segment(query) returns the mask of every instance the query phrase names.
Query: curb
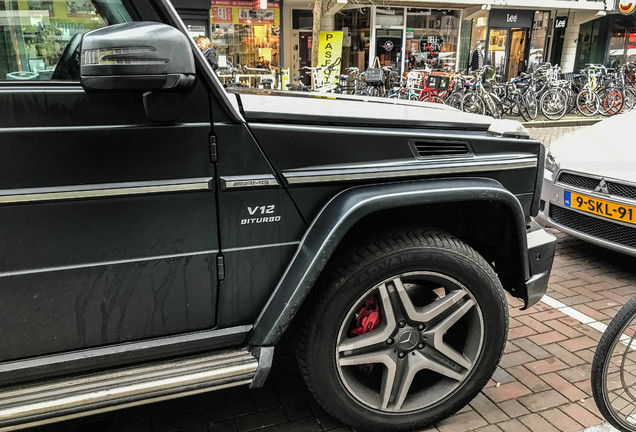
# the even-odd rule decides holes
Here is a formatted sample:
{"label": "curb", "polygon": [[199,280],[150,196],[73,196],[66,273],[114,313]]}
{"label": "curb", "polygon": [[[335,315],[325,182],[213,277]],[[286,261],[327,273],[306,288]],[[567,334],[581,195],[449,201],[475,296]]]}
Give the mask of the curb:
{"label": "curb", "polygon": [[586,126],[595,124],[603,120],[603,118],[593,118],[589,119],[585,118],[586,119],[569,119],[553,121],[548,120],[544,121],[537,121],[523,122],[522,125],[527,128],[536,128],[557,127],[580,126]]}

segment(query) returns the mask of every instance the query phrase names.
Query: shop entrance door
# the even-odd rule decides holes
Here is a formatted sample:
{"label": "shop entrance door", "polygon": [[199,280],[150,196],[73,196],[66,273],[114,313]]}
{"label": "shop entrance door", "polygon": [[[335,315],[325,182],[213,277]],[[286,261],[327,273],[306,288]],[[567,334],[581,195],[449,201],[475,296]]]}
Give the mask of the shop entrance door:
{"label": "shop entrance door", "polygon": [[401,71],[401,60],[403,40],[403,30],[385,29],[376,29],[376,41],[375,52],[382,66],[387,66],[397,71]]}
{"label": "shop entrance door", "polygon": [[507,78],[517,77],[519,73],[525,70],[525,64],[524,60],[525,56],[525,47],[527,30],[518,29],[512,29],[511,32],[509,52],[509,61]]}
{"label": "shop entrance door", "polygon": [[517,77],[519,73],[525,71],[526,67],[526,42],[528,33],[528,29],[511,28],[513,29],[491,29],[489,33],[487,54],[485,63],[494,67],[496,75],[500,75],[502,80],[506,81],[511,78]]}

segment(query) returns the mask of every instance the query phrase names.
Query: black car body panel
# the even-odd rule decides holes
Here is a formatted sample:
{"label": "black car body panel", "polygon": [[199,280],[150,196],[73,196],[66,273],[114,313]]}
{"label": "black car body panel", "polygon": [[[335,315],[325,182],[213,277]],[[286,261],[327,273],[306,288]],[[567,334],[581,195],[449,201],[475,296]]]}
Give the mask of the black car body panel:
{"label": "black car body panel", "polygon": [[[505,288],[529,305],[537,301],[546,289],[555,239],[535,228],[527,230],[538,199],[543,148],[539,142],[515,135],[493,134],[491,118],[463,114],[449,108],[348,97],[283,95],[272,92],[226,93],[201,53],[193,46],[197,84],[175,96],[144,96],[141,91],[92,92],[83,90],[79,83],[0,83],[0,191],[0,301],[5,307],[0,314],[3,337],[0,364],[7,373],[0,378],[1,395],[33,391],[29,404],[18,398],[0,405],[0,427],[27,421],[47,421],[61,415],[81,415],[86,409],[53,395],[59,382],[80,392],[87,388],[104,398],[89,406],[96,410],[252,382],[262,383],[271,359],[271,347],[278,341],[335,251],[346,246],[347,235],[366,224],[386,227],[398,223],[444,229],[472,246],[490,262],[497,262],[497,272]],[[167,24],[187,32],[168,0],[134,0],[124,3],[133,19]],[[147,104],[178,100],[175,120],[155,121]],[[144,393],[119,376],[136,376],[152,389]],[[122,398],[105,396],[103,385],[121,386]],[[176,378],[167,384],[154,375]]]}

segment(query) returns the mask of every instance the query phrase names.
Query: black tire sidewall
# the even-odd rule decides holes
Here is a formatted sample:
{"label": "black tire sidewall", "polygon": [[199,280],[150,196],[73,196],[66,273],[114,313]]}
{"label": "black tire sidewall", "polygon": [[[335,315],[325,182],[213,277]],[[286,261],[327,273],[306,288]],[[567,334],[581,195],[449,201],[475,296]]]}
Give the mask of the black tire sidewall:
{"label": "black tire sidewall", "polygon": [[[464,405],[481,390],[493,373],[502,353],[507,333],[507,309],[503,292],[494,272],[484,269],[485,260],[479,263],[464,254],[444,248],[428,247],[413,247],[407,250],[396,251],[375,259],[362,266],[354,274],[336,281],[337,289],[331,301],[320,319],[320,325],[314,325],[312,331],[309,358],[313,359],[310,370],[314,393],[322,403],[326,402],[333,414],[345,421],[366,430],[406,430],[432,423],[452,414]],[[469,290],[479,305],[484,323],[484,339],[474,367],[459,388],[442,400],[422,410],[408,413],[382,413],[362,404],[349,394],[341,380],[336,366],[335,351],[335,342],[345,316],[364,293],[386,279],[406,272],[423,270],[433,271],[452,276]]]}

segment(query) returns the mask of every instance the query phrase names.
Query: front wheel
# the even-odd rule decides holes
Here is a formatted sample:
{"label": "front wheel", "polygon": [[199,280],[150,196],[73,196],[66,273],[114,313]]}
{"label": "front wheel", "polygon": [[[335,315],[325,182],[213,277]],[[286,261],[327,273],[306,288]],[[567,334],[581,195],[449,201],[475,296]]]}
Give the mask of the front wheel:
{"label": "front wheel", "polygon": [[314,288],[315,296],[309,299],[302,315],[297,347],[300,368],[312,394],[333,415],[360,431],[408,431],[421,428],[447,417],[463,407],[481,390],[493,373],[503,352],[508,326],[506,301],[501,284],[489,264],[470,247],[447,233],[409,231],[389,234],[352,251],[333,264],[327,278]]}
{"label": "front wheel", "polygon": [[636,382],[636,297],[632,297],[612,320],[600,340],[593,358],[591,372],[591,384],[593,396],[599,410],[608,422],[621,431],[636,431],[636,418],[633,414],[636,410],[636,393],[634,389]]}

